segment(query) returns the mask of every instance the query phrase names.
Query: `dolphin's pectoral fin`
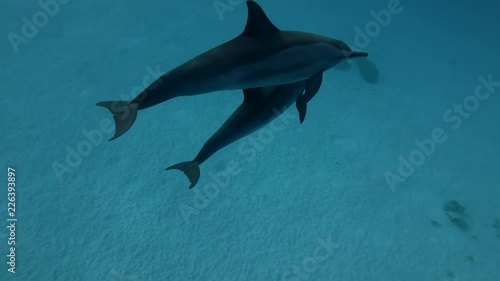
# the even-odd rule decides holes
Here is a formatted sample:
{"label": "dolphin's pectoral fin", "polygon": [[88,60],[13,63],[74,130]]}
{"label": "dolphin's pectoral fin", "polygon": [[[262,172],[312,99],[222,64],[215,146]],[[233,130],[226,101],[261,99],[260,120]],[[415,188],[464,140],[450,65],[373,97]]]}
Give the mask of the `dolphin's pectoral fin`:
{"label": "dolphin's pectoral fin", "polygon": [[308,102],[316,95],[320,88],[322,84],[323,77],[323,73],[319,73],[309,79],[306,84],[306,87],[304,95],[306,104]]}
{"label": "dolphin's pectoral fin", "polygon": [[260,6],[260,5],[253,1],[249,0],[246,2],[248,10],[248,16],[246,26],[244,31],[241,35],[255,36],[267,33],[280,32],[280,31],[269,19],[266,14]]}
{"label": "dolphin's pectoral fin", "polygon": [[301,125],[304,121],[306,116],[307,108],[307,103],[305,100],[305,95],[300,95],[296,102],[296,107],[298,111],[299,115],[299,120]]}
{"label": "dolphin's pectoral fin", "polygon": [[307,80],[306,84],[305,93],[299,96],[296,102],[296,106],[298,110],[299,114],[299,120],[301,124],[304,122],[307,110],[307,103],[316,95],[320,88],[322,83],[323,77],[323,73],[320,73],[316,75]]}

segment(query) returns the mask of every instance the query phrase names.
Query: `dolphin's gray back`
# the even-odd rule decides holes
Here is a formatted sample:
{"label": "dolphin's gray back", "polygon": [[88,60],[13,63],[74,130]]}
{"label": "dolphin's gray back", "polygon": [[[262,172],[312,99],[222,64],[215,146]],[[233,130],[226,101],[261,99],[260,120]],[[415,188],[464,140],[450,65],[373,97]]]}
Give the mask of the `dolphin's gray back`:
{"label": "dolphin's gray back", "polygon": [[[258,62],[291,48],[300,47],[321,43],[329,44],[334,43],[343,48],[348,48],[346,44],[341,41],[318,35],[308,33],[292,31],[283,31],[269,36],[263,36],[255,37],[242,34],[234,39],[203,53],[169,72],[166,76],[176,73],[176,78],[179,82],[196,80],[200,82],[205,82],[209,80],[213,80],[219,76],[226,74],[242,66]],[[266,45],[266,49],[261,47]]]}
{"label": "dolphin's gray back", "polygon": [[[279,84],[293,83],[308,78],[303,73],[310,67],[319,67],[308,63],[312,60],[307,57],[295,56],[294,52],[303,53],[299,48],[314,45],[318,46],[310,51],[315,60],[325,65],[319,70],[324,70],[334,64],[331,60],[336,58],[330,54],[337,51],[329,44],[334,43],[344,46],[343,42],[317,35],[307,33],[290,31],[283,31],[269,36],[252,37],[242,34],[234,39],[204,53],[170,71],[159,78],[140,95],[148,97],[138,106],[142,109],[173,98],[179,96],[186,96],[197,95],[216,91],[269,86]],[[317,52],[318,47],[329,54],[323,56],[321,52]],[[318,71],[310,70],[311,74]],[[266,48],[256,47],[265,45]]]}

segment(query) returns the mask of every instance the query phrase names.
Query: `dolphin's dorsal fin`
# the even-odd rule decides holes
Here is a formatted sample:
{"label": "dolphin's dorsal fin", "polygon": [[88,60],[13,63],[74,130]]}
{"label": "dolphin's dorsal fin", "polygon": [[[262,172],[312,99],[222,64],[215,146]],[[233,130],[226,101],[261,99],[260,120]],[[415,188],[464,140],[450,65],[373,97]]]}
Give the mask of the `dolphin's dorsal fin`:
{"label": "dolphin's dorsal fin", "polygon": [[246,1],[248,12],[248,16],[246,26],[243,35],[254,36],[270,33],[281,32],[269,19],[264,11],[259,4],[251,0]]}

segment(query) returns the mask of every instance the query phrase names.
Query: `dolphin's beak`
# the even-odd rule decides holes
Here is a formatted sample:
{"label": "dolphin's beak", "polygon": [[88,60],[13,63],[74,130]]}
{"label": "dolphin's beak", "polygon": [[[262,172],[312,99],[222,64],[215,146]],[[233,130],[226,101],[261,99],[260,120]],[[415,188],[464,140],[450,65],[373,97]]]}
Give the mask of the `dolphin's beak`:
{"label": "dolphin's beak", "polygon": [[364,52],[360,52],[346,51],[348,52],[344,52],[345,57],[348,58],[363,57],[367,57],[368,55],[368,53]]}

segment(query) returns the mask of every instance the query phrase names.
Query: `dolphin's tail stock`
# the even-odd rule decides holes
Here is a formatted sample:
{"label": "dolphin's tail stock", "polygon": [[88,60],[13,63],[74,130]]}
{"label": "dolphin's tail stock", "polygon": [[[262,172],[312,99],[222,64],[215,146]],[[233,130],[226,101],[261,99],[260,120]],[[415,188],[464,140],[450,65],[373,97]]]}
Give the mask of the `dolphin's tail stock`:
{"label": "dolphin's tail stock", "polygon": [[132,103],[128,101],[104,101],[96,104],[97,106],[101,106],[106,108],[113,114],[113,118],[115,122],[115,132],[114,136],[110,140],[110,141],[115,139],[125,133],[132,125],[135,121],[137,115],[138,107],[138,103]]}
{"label": "dolphin's tail stock", "polygon": [[188,161],[186,162],[182,162],[172,166],[169,167],[165,170],[169,170],[176,169],[182,171],[188,178],[191,184],[189,187],[190,189],[194,187],[198,181],[200,176],[200,170],[198,162],[194,161]]}

